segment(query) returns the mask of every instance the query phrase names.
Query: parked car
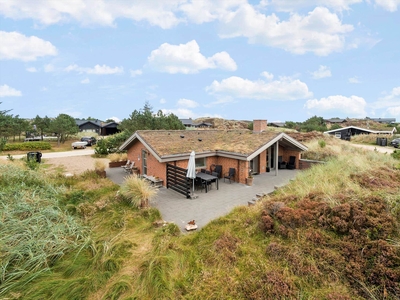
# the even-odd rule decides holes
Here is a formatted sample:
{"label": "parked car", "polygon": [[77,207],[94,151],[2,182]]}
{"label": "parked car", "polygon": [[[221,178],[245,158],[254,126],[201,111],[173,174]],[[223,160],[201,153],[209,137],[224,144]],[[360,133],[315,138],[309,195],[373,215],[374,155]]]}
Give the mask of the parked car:
{"label": "parked car", "polygon": [[87,142],[85,141],[76,141],[78,142],[73,142],[71,145],[72,148],[75,149],[79,148],[84,149],[86,148],[87,144]]}
{"label": "parked car", "polygon": [[395,138],[397,139],[392,140],[390,144],[396,148],[399,148],[400,142],[400,138]]}
{"label": "parked car", "polygon": [[96,138],[94,137],[82,137],[81,140],[83,142],[87,142],[87,146],[91,146],[96,144]]}

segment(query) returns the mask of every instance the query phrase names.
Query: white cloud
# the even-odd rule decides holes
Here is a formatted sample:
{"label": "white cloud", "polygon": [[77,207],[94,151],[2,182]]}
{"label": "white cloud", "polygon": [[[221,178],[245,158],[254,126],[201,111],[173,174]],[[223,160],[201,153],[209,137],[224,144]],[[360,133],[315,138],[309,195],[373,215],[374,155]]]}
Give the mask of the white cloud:
{"label": "white cloud", "polygon": [[304,0],[261,0],[260,5],[263,6],[271,6],[279,11],[283,11],[290,12],[303,8],[313,7],[320,6],[325,6],[339,11],[344,10],[349,10],[351,5],[363,2],[363,0]]}
{"label": "white cloud", "polygon": [[117,123],[118,123],[122,122],[120,121],[122,120],[117,117],[111,117],[107,119],[115,120],[113,121]]}
{"label": "white cloud", "polygon": [[400,117],[400,106],[396,106],[388,108],[387,107],[386,111],[388,114],[392,116],[397,118],[397,122],[399,121]]}
{"label": "white cloud", "polygon": [[88,78],[86,78],[82,80],[81,81],[82,84],[86,84],[90,83],[90,79]]}
{"label": "white cloud", "polygon": [[375,3],[379,6],[391,12],[396,12],[398,8],[399,5],[400,7],[400,0],[375,0]]}
{"label": "white cloud", "polygon": [[95,25],[104,26],[115,26],[114,21],[118,18],[124,18],[136,21],[145,21],[165,29],[173,27],[183,21],[174,14],[178,9],[178,5],[182,2],[181,0],[153,1],[131,0],[132,1],[120,0],[107,1],[103,0],[81,0],[59,1],[40,1],[39,5],[37,1],[27,0],[15,0],[11,1],[5,0],[0,0],[0,5],[2,14],[9,18],[18,19],[31,18],[45,25],[75,21],[80,23],[85,26],[91,26]]}
{"label": "white cloud", "polygon": [[15,89],[5,84],[0,86],[0,97],[9,97],[18,96],[22,96],[22,95],[21,91]]}
{"label": "white cloud", "polygon": [[142,70],[138,69],[136,70],[130,70],[130,74],[132,78],[133,77],[137,76],[142,75]]}
{"label": "white cloud", "polygon": [[237,98],[262,99],[263,100],[279,100],[283,101],[288,100],[297,100],[311,97],[312,93],[308,89],[307,85],[299,80],[288,77],[282,77],[277,80],[267,82],[262,80],[253,81],[239,77],[233,76],[219,82],[215,80],[210,86],[206,87],[206,90],[211,94],[222,94],[226,96],[231,96]]}
{"label": "white cloud", "polygon": [[24,35],[17,32],[10,32],[0,31],[0,59],[9,60],[13,59],[25,61],[35,61],[38,57],[49,56],[53,56],[57,55],[57,51],[56,47],[49,42],[39,38],[35,36],[28,37]]}
{"label": "white cloud", "polygon": [[26,70],[29,72],[33,73],[37,72],[37,69],[34,67],[28,67]]}
{"label": "white cloud", "polygon": [[193,118],[193,119],[197,118],[197,114],[190,110],[185,108],[179,108],[177,109],[162,109],[162,112],[165,114],[173,114],[177,116],[179,118]]}
{"label": "white cloud", "polygon": [[265,71],[260,74],[260,75],[264,77],[268,80],[272,80],[274,77],[275,76],[271,73]]}
{"label": "white cloud", "polygon": [[80,73],[92,74],[97,75],[106,75],[122,73],[124,72],[123,67],[118,67],[112,68],[108,66],[104,65],[100,66],[101,65],[96,65],[92,68],[86,68],[77,66],[79,65],[73,64],[75,65],[70,65],[63,69],[67,72],[76,71]]}
{"label": "white cloud", "polygon": [[195,101],[187,99],[182,98],[177,101],[177,106],[187,108],[194,108],[199,106],[199,104]]}
{"label": "white cloud", "polygon": [[348,79],[349,81],[349,83],[357,84],[362,82],[357,78],[359,77],[355,76],[353,77]]}
{"label": "white cloud", "polygon": [[318,70],[311,73],[314,80],[315,79],[320,79],[328,77],[332,77],[331,72],[327,66],[320,65]]}
{"label": "white cloud", "polygon": [[384,109],[392,115],[395,116],[397,115],[400,119],[400,115],[397,113],[400,101],[400,86],[394,88],[385,96],[378,99],[379,100],[370,104],[371,108],[375,110],[380,109]]}
{"label": "white cloud", "polygon": [[365,117],[366,113],[365,108],[367,104],[365,100],[361,97],[356,96],[352,96],[348,97],[340,95],[335,95],[324,98],[308,100],[305,104],[305,108],[314,112],[336,114],[334,113],[339,113],[351,116],[360,117]]}
{"label": "white cloud", "polygon": [[55,69],[54,65],[50,64],[46,64],[44,67],[44,71],[47,72],[53,72]]}
{"label": "white cloud", "polygon": [[166,43],[162,44],[158,49],[152,51],[148,59],[149,65],[156,70],[173,74],[179,73],[188,74],[198,73],[201,70],[218,68],[230,71],[233,71],[237,69],[235,61],[231,58],[227,52],[219,52],[208,58],[201,54],[199,46],[195,40],[193,40],[185,44],[173,45]]}
{"label": "white cloud", "polygon": [[160,104],[164,104],[167,103],[166,99],[162,98],[161,98],[159,102]]}
{"label": "white cloud", "polygon": [[292,53],[299,54],[310,52],[320,56],[325,56],[333,52],[338,52],[344,49],[345,43],[345,35],[353,30],[353,26],[349,25],[343,24],[337,15],[330,12],[326,7],[317,7],[305,16],[293,13],[287,21],[282,21],[274,14],[267,16],[257,11],[250,5],[242,5],[238,10],[228,15],[222,20],[222,33],[219,35],[224,38],[247,37],[250,43],[259,43],[267,46],[279,48]]}

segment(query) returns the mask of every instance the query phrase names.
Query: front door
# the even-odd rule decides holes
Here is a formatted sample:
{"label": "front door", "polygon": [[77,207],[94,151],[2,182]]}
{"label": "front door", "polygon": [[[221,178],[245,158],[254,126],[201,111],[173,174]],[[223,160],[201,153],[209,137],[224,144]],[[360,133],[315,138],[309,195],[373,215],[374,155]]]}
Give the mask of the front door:
{"label": "front door", "polygon": [[259,156],[257,156],[252,160],[250,162],[250,167],[251,173],[259,173],[259,167],[258,169],[259,163]]}
{"label": "front door", "polygon": [[147,154],[146,150],[142,150],[142,173],[143,175],[147,175]]}
{"label": "front door", "polygon": [[267,151],[267,167],[270,167],[271,171],[273,169],[275,169],[274,160],[275,154],[274,156],[275,151],[275,147],[271,146],[273,147],[269,147]]}

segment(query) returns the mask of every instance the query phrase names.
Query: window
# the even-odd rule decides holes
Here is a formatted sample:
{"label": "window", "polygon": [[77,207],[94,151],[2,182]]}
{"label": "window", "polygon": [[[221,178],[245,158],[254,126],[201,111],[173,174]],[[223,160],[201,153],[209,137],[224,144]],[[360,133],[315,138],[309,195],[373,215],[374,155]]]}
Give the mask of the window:
{"label": "window", "polygon": [[206,167],[206,158],[196,158],[195,160],[195,164],[196,168],[205,167]]}
{"label": "window", "polygon": [[341,138],[341,132],[336,132],[335,135],[336,138]]}

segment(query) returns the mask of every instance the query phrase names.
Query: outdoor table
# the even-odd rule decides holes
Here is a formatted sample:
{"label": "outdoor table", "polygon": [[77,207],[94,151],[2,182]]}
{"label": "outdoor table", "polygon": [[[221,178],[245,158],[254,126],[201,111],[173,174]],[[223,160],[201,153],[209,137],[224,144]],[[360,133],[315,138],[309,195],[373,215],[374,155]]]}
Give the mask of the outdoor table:
{"label": "outdoor table", "polygon": [[216,181],[217,191],[219,188],[219,183],[218,178],[219,177],[208,174],[200,172],[196,174],[197,179],[198,178],[202,178],[200,179],[206,182],[206,186],[205,188],[206,194],[208,191],[208,184],[210,181],[210,183],[214,180]]}

